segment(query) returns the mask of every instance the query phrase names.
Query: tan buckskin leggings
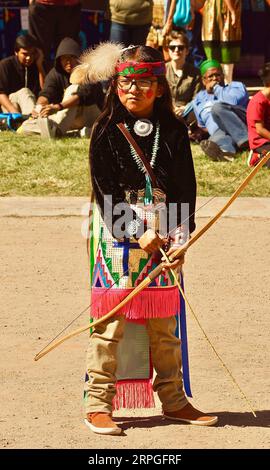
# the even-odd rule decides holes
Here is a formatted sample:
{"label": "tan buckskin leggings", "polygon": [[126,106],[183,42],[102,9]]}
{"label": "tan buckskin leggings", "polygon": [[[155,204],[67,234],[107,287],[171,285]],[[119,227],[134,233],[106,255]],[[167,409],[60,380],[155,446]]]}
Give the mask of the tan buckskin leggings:
{"label": "tan buckskin leggings", "polygon": [[[89,345],[87,353],[87,372],[90,379],[85,384],[85,393],[86,413],[95,412],[112,412],[112,402],[116,392],[117,347],[119,342],[123,336],[125,323],[125,318],[122,316],[117,316],[98,326],[89,339]],[[153,366],[156,372],[156,376],[153,386],[153,390],[157,392],[164,410],[169,411],[174,411],[182,408],[188,403],[183,388],[182,374],[181,370],[182,364],[181,359],[180,340],[175,336],[176,320],[174,316],[167,318],[157,318],[146,320],[146,326],[149,337],[151,354]]]}

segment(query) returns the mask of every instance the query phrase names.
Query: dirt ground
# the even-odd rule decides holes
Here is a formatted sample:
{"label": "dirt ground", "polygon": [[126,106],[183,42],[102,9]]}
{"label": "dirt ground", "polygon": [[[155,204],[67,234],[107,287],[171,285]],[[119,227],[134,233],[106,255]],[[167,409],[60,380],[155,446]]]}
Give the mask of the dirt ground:
{"label": "dirt ground", "polygon": [[[189,347],[193,403],[201,409],[219,414],[218,426],[207,428],[176,424],[162,419],[160,404],[153,410],[120,410],[115,415],[118,423],[122,425],[125,433],[120,437],[94,435],[84,424],[82,396],[87,342],[87,332],[70,340],[39,361],[34,363],[33,356],[89,304],[88,268],[85,241],[80,234],[82,217],[1,217],[0,246],[1,265],[0,270],[1,323],[0,338],[1,349],[0,390],[1,407],[0,430],[0,448],[112,449],[162,449],[269,448],[270,436],[269,424],[270,420],[269,402],[270,388],[269,327],[270,313],[269,304],[270,218],[223,218],[188,251],[185,268],[186,293],[207,334],[256,410],[257,418],[253,417],[247,405],[216,358],[189,312],[188,317]],[[87,323],[87,312],[72,325],[71,330]],[[198,219],[199,227],[208,219]]]}

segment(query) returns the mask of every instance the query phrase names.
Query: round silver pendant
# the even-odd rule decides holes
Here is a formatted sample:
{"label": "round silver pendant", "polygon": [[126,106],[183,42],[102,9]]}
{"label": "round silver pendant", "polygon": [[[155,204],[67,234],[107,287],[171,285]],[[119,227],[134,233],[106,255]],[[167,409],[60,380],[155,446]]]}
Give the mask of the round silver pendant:
{"label": "round silver pendant", "polygon": [[139,119],[141,120],[137,120],[134,125],[134,131],[137,135],[142,137],[150,135],[153,130],[153,125],[151,121],[147,119]]}

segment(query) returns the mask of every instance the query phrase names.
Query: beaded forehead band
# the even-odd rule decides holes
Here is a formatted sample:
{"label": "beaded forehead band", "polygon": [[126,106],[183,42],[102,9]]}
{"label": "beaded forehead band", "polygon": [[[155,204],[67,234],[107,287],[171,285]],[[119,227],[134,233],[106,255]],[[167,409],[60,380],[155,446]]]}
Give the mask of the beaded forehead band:
{"label": "beaded forehead band", "polygon": [[116,74],[119,76],[126,76],[130,78],[144,78],[148,77],[165,75],[166,71],[165,64],[164,62],[140,62],[131,61],[122,63],[116,65]]}

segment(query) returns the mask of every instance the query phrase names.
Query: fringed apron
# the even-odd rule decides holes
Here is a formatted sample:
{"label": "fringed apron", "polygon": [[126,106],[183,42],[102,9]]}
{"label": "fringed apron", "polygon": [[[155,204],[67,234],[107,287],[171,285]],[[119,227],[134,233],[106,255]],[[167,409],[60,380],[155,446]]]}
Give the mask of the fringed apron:
{"label": "fringed apron", "polygon": [[[117,314],[126,316],[126,322],[124,336],[118,345],[117,362],[118,360],[117,372],[116,395],[114,399],[114,409],[125,408],[147,408],[155,406],[153,397],[152,382],[153,369],[151,363],[149,340],[145,325],[145,320],[151,318],[164,318],[180,314],[180,298],[178,288],[171,273],[167,270],[158,277],[145,289],[124,306]],[[92,289],[91,310],[91,319],[99,318],[107,313],[114,307],[144,279],[161,261],[161,253],[148,254],[142,249],[134,238],[120,241],[114,238],[106,226],[96,206],[93,212],[90,245],[90,277]],[[155,211],[156,205],[148,206],[129,204],[142,220],[146,220],[148,228],[157,229],[161,205],[165,206],[165,202],[158,193],[154,199],[160,210]]]}

